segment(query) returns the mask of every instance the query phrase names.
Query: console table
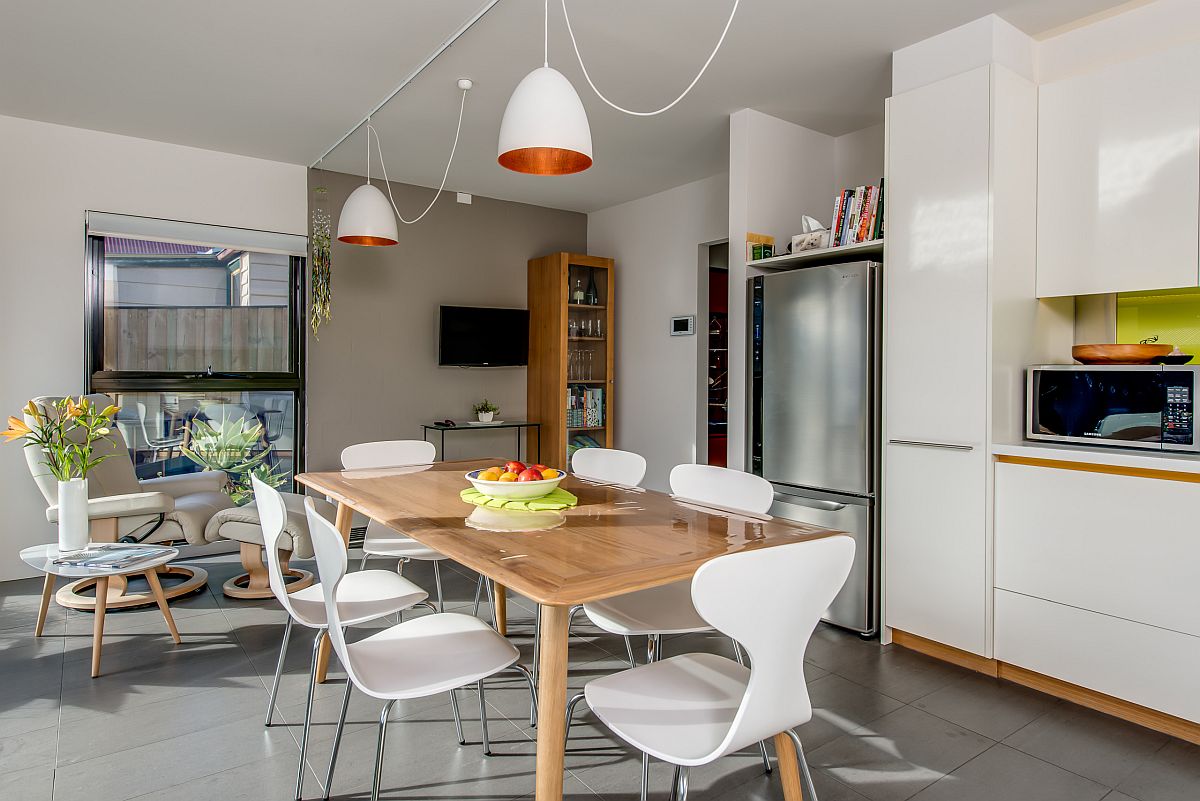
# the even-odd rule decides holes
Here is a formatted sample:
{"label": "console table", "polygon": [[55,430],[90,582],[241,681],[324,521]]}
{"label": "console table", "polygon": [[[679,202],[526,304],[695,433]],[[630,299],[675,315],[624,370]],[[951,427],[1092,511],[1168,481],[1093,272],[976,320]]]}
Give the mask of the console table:
{"label": "console table", "polygon": [[455,426],[447,426],[437,423],[430,423],[422,424],[423,438],[428,441],[429,431],[441,434],[439,453],[439,460],[445,461],[445,435],[447,431],[471,431],[503,429],[516,429],[516,460],[521,462],[522,454],[522,429],[537,429],[537,461],[541,462],[541,423],[522,421],[508,421],[488,423],[475,423],[467,421],[455,421]]}

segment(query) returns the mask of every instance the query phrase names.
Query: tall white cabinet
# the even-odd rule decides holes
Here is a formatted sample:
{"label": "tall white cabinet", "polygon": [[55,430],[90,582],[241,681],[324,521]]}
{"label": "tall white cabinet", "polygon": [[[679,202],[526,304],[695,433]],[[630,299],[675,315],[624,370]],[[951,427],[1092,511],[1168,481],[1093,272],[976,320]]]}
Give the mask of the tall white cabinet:
{"label": "tall white cabinet", "polygon": [[1034,84],[999,64],[989,64],[892,96],[888,110],[887,221],[884,319],[883,520],[884,626],[985,656],[992,656],[991,442],[1019,435],[1024,367],[1048,352],[1069,352],[1071,326],[1069,313],[1059,319],[1039,307],[1035,295],[1035,231],[1037,92]]}

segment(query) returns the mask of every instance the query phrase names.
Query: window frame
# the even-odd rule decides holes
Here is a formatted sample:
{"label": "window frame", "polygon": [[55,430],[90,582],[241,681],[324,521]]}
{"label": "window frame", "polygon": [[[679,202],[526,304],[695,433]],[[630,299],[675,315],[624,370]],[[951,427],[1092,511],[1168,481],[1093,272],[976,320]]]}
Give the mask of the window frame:
{"label": "window frame", "polygon": [[187,373],[160,371],[104,370],[104,236],[88,234],[86,244],[85,348],[84,383],[88,392],[105,394],[164,391],[291,392],[294,396],[294,435],[293,476],[306,470],[306,348],[307,342],[305,256],[289,255],[291,289],[288,326],[291,339],[288,358],[289,370],[285,372],[217,372]]}

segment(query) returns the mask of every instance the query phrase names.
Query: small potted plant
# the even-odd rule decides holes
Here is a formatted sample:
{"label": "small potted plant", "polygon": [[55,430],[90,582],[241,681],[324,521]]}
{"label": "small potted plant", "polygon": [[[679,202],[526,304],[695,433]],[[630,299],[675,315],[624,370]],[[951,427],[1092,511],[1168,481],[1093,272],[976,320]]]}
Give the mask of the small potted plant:
{"label": "small potted plant", "polygon": [[492,422],[495,414],[499,411],[498,407],[485,398],[480,402],[473,406],[473,411],[476,415],[479,422],[484,423]]}
{"label": "small potted plant", "polygon": [[96,445],[108,436],[118,409],[114,404],[101,410],[86,397],[81,396],[78,400],[68,397],[62,398],[49,409],[44,409],[30,401],[23,410],[28,422],[14,416],[8,418],[8,429],[0,433],[7,441],[24,440],[24,446],[38,449],[42,454],[42,462],[58,482],[59,551],[64,553],[83,550],[88,546],[90,533],[87,474],[113,453],[96,453]]}

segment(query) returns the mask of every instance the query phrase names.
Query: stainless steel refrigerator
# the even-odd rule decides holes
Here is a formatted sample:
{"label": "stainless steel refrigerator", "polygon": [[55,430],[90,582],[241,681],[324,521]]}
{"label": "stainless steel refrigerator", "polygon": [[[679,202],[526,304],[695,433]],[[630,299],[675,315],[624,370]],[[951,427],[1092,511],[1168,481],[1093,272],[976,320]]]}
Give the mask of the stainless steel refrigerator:
{"label": "stainless steel refrigerator", "polygon": [[880,265],[872,262],[854,262],[775,273],[750,279],[751,361],[751,471],[770,480],[776,489],[772,515],[849,532],[857,540],[855,563],[843,589],[827,611],[826,621],[867,635],[878,631],[879,586],[878,543],[880,332]]}

